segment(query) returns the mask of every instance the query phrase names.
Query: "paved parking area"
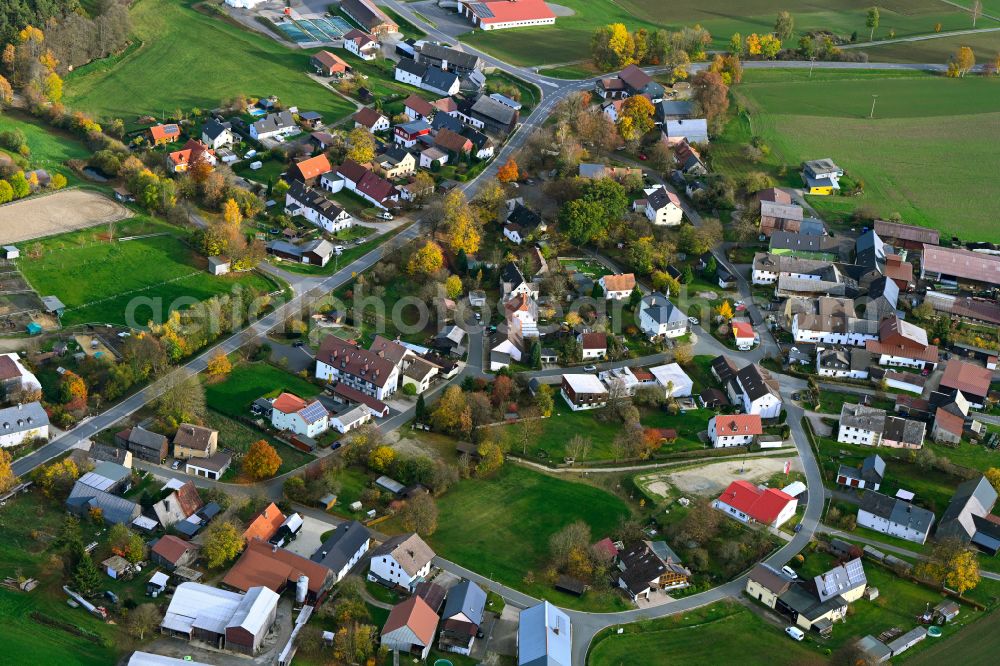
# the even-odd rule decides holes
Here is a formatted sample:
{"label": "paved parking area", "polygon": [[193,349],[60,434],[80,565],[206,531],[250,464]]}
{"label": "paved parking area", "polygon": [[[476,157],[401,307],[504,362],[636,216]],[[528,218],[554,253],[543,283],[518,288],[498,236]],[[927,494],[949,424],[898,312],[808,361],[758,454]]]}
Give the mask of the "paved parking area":
{"label": "paved parking area", "polygon": [[286,546],[287,550],[304,557],[309,558],[321,546],[321,535],[332,528],[329,524],[310,517],[303,515],[303,525],[295,540]]}

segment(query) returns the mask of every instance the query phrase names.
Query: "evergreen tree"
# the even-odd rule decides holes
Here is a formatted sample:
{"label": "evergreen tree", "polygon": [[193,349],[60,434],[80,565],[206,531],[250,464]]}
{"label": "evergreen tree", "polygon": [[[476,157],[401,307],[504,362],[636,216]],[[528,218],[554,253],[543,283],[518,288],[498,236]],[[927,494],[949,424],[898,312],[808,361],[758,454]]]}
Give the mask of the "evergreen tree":
{"label": "evergreen tree", "polygon": [[704,274],[706,277],[710,277],[714,276],[717,270],[717,261],[714,256],[709,256],[709,258],[704,269]]}
{"label": "evergreen tree", "polygon": [[456,267],[458,275],[465,275],[468,271],[469,267],[468,262],[468,258],[464,249],[459,249],[456,258]]}
{"label": "evergreen tree", "polygon": [[604,291],[599,282],[595,281],[593,287],[591,294],[592,298],[599,300],[605,297]]}
{"label": "evergreen tree", "polygon": [[681,276],[683,284],[689,284],[694,280],[693,270],[690,264],[687,264],[684,269]]}
{"label": "evergreen tree", "polygon": [[542,365],[541,356],[541,347],[540,342],[536,339],[533,343],[531,349],[531,363],[533,368],[537,369],[541,369]]}
{"label": "evergreen tree", "polygon": [[422,423],[426,422],[427,414],[427,410],[423,394],[420,394],[417,399],[415,410],[415,419],[418,423]]}
{"label": "evergreen tree", "polygon": [[629,305],[633,308],[638,307],[638,306],[642,299],[642,293],[637,285],[633,289],[629,297]]}
{"label": "evergreen tree", "polygon": [[81,559],[74,570],[72,577],[72,584],[79,593],[85,596],[90,596],[96,593],[101,583],[100,573],[98,569],[89,554],[85,554]]}

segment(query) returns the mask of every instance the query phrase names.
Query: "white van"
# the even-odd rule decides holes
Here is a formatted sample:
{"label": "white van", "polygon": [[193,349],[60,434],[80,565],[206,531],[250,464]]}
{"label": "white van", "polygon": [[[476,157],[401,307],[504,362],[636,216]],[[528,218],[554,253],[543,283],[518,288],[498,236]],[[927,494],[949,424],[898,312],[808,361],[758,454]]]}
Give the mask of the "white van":
{"label": "white van", "polygon": [[798,578],[796,571],[787,565],[782,567],[782,572],[794,580]]}
{"label": "white van", "polygon": [[799,628],[794,626],[790,626],[785,629],[785,633],[789,635],[792,638],[797,641],[802,641],[805,635],[803,631]]}

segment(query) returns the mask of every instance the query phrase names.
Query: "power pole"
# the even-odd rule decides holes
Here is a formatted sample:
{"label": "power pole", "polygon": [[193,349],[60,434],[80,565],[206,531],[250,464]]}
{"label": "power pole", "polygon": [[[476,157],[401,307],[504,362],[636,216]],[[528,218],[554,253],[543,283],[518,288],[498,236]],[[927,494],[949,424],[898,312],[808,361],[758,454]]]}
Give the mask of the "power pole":
{"label": "power pole", "polygon": [[877,94],[873,94],[872,97],[873,97],[873,101],[869,117],[870,119],[874,117],[874,114],[875,106],[878,96]]}

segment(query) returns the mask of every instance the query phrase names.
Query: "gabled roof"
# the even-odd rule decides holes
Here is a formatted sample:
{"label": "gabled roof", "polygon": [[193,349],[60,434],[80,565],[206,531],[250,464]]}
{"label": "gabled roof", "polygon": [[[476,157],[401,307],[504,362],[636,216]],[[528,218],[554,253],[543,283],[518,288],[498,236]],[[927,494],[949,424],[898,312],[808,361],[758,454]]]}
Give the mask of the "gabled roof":
{"label": "gabled roof", "polygon": [[321,153],[315,157],[299,161],[292,165],[292,170],[298,172],[299,176],[304,180],[311,180],[328,172],[334,170],[330,164],[330,160],[325,153]]}
{"label": "gabled roof", "polygon": [[814,581],[819,599],[824,602],[834,597],[867,585],[867,581],[860,557],[856,558],[815,577]]}
{"label": "gabled roof", "polygon": [[583,350],[607,350],[607,335],[602,332],[592,332],[590,333],[584,333],[580,335],[580,343]]}
{"label": "gabled roof", "polygon": [[883,220],[874,220],[874,231],[881,236],[886,238],[902,240],[919,243],[924,243],[935,245],[939,245],[940,233],[936,230],[895,222]]}
{"label": "gabled roof", "polygon": [[202,134],[213,141],[225,132],[230,130],[228,124],[225,124],[214,118],[211,118],[202,125]]}
{"label": "gabled roof", "polygon": [[730,380],[735,378],[738,369],[733,360],[723,354],[714,358],[711,363],[711,367],[723,385],[728,384]]}
{"label": "gabled roof", "polygon": [[631,273],[614,275],[606,275],[602,278],[606,291],[610,292],[631,291],[635,288],[636,284],[635,275]]}
{"label": "gabled roof", "polygon": [[276,548],[263,540],[255,538],[249,542],[241,557],[231,568],[222,581],[224,585],[240,590],[247,591],[254,587],[262,586],[279,593],[289,585],[295,585],[304,574],[308,579],[308,591],[315,596],[319,596],[325,587],[331,572],[329,568],[322,564],[314,562],[282,548]]}
{"label": "gabled roof", "polygon": [[149,128],[150,133],[154,141],[159,141],[165,139],[177,139],[180,135],[180,127],[176,124],[160,124]]}
{"label": "gabled roof", "polygon": [[937,530],[938,538],[945,536],[957,536],[967,541],[973,537],[977,530],[973,517],[977,516],[982,517],[987,516],[992,510],[997,501],[997,493],[986,477],[981,475],[978,479],[972,479],[963,483],[958,486],[952,499],[942,516]]}
{"label": "gabled roof", "polygon": [[382,637],[403,628],[409,629],[422,646],[432,645],[438,624],[438,617],[434,610],[420,596],[413,596],[405,601],[394,606],[390,613],[382,630]]}
{"label": "gabled roof", "polygon": [[740,511],[760,523],[769,524],[773,523],[789,502],[795,501],[793,497],[782,491],[772,488],[761,489],[746,480],[738,480],[732,482],[720,496],[719,500]]}
{"label": "gabled roof", "polygon": [[993,372],[987,369],[959,359],[953,359],[948,362],[941,380],[940,385],[947,388],[958,389],[971,398],[976,397],[980,398],[985,396],[989,393]]}
{"label": "gabled roof", "polygon": [[382,120],[386,118],[381,112],[369,107],[362,107],[353,115],[352,119],[356,122],[366,127],[370,130]]}
{"label": "gabled roof", "polygon": [[507,23],[552,18],[556,16],[543,0],[520,0],[516,2],[510,2],[506,0],[484,0],[486,1],[462,2],[483,24],[500,23]]}
{"label": "gabled roof", "polygon": [[415,532],[407,535],[398,535],[390,538],[372,551],[373,557],[387,555],[391,556],[402,569],[411,577],[416,575],[418,571],[434,558],[435,553]]}
{"label": "gabled roof", "polygon": [[363,48],[370,44],[377,44],[373,36],[361,30],[353,29],[344,34],[343,39],[346,41],[353,41],[359,48]]}
{"label": "gabled roof", "polygon": [[195,450],[205,451],[209,450],[212,438],[217,435],[217,431],[206,427],[186,423],[182,423],[175,434],[173,442],[175,446],[179,446]]}
{"label": "gabled roof", "polygon": [[158,539],[150,551],[172,564],[176,564],[188,551],[197,549],[196,545],[190,542],[168,534]]}
{"label": "gabled roof", "polygon": [[374,30],[382,26],[388,27],[390,31],[394,32],[398,30],[397,24],[383,11],[370,0],[342,0],[341,5],[342,10],[359,23],[369,30]]}
{"label": "gabled roof", "polygon": [[651,188],[646,191],[646,200],[648,205],[654,210],[659,211],[672,205],[676,207],[680,207],[680,201],[677,195],[667,190],[664,186],[661,185],[655,188]]}
{"label": "gabled roof", "polygon": [[961,249],[939,247],[935,245],[924,244],[921,260],[923,272],[936,273],[991,284],[1000,284],[1000,256]]}
{"label": "gabled roof", "polygon": [[393,378],[396,367],[394,363],[375,352],[369,351],[352,344],[333,335],[329,335],[321,341],[316,360],[335,368],[339,371],[372,383],[377,386],[384,386]]}
{"label": "gabled roof", "polygon": [[272,502],[253,518],[243,534],[244,540],[251,542],[255,539],[268,540],[274,535],[286,519],[286,517],[274,503]]}
{"label": "gabled roof", "polygon": [[487,598],[486,592],[472,581],[465,580],[449,589],[447,597],[442,614],[444,620],[456,619],[456,615],[463,614],[468,622],[474,625],[481,624]]}
{"label": "gabled roof", "polygon": [[634,90],[642,90],[649,84],[653,82],[653,79],[636,65],[629,65],[619,73],[618,78],[625,82],[628,86]]}
{"label": "gabled roof", "polygon": [[442,128],[437,134],[435,138],[435,144],[453,153],[464,153],[471,149],[472,145],[469,139],[447,128]]}
{"label": "gabled roof", "polygon": [[859,505],[862,510],[922,534],[926,534],[933,523],[935,517],[932,512],[899,499],[875,492],[865,491],[862,496]]}
{"label": "gabled roof", "polygon": [[760,415],[750,414],[737,414],[735,415],[719,415],[714,417],[716,424],[716,432],[718,436],[762,435],[762,421]]}
{"label": "gabled roof", "polygon": [[517,111],[493,99],[486,95],[480,95],[470,109],[473,113],[493,120],[503,125],[509,125],[514,122],[518,115]]}
{"label": "gabled roof", "polygon": [[754,401],[763,396],[770,394],[780,399],[778,382],[774,380],[769,371],[754,363],[743,368],[736,373],[735,377],[744,392],[750,400]]}
{"label": "gabled roof", "polygon": [[419,56],[426,56],[435,60],[447,61],[449,65],[453,64],[464,69],[476,69],[482,67],[482,60],[476,55],[427,41],[418,50]]}
{"label": "gabled roof", "polygon": [[354,556],[371,538],[371,531],[357,520],[339,524],[331,536],[326,539],[311,557],[312,561],[320,563],[339,573],[350,561]]}
{"label": "gabled roof", "polygon": [[[434,115],[435,107],[429,102],[415,94],[411,94],[403,102],[405,108],[410,108],[418,114],[425,117],[429,117]],[[452,98],[445,98],[450,100]]]}
{"label": "gabled roof", "polygon": [[342,66],[349,69],[349,65],[341,58],[335,54],[329,51],[324,50],[313,54],[312,58],[314,59],[327,69],[331,69],[337,66]]}
{"label": "gabled roof", "polygon": [[518,629],[518,666],[572,666],[572,633],[570,616],[547,601],[542,602],[520,612]]}
{"label": "gabled roof", "polygon": [[654,292],[643,297],[640,307],[656,324],[678,323],[686,320],[686,316],[664,295],[658,292]]}
{"label": "gabled roof", "polygon": [[772,593],[779,596],[787,591],[793,582],[788,576],[766,563],[759,563],[753,568],[748,577],[750,581],[754,581]]}

